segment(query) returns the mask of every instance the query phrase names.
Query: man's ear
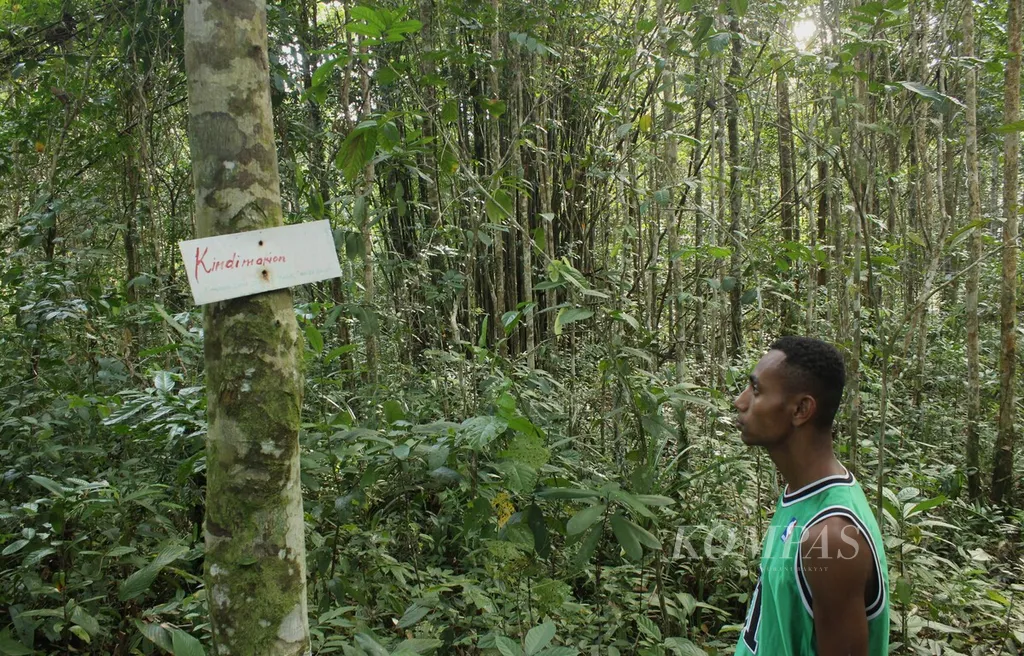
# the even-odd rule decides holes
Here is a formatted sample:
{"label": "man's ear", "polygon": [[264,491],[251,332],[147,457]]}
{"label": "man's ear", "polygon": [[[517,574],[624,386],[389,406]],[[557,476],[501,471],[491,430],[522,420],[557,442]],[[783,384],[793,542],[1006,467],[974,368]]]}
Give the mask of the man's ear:
{"label": "man's ear", "polygon": [[813,418],[816,413],[817,407],[816,399],[812,396],[808,394],[804,394],[799,397],[794,411],[792,420],[795,427],[799,427],[808,422]]}

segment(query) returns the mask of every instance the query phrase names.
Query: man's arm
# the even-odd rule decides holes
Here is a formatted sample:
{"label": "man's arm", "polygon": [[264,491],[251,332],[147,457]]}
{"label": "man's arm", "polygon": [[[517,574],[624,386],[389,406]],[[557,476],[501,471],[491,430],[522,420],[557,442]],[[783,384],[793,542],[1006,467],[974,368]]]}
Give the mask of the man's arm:
{"label": "man's arm", "polygon": [[865,591],[873,570],[873,560],[867,538],[848,520],[842,517],[830,517],[808,528],[801,546],[802,569],[812,594],[814,622],[818,656],[866,656],[868,652],[868,629],[865,602]]}

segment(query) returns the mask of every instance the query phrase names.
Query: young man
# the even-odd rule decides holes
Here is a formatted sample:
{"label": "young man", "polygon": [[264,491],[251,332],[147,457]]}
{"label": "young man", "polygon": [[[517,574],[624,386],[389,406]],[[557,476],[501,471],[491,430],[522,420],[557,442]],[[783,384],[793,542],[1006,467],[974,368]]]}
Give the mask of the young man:
{"label": "young man", "polygon": [[888,652],[888,575],[881,534],[861,487],[833,454],[832,425],[841,400],[845,376],[842,357],[832,345],[808,337],[785,337],[776,341],[750,374],[748,387],[734,400],[743,442],[766,450],[787,483],[764,540],[759,581],[752,596],[735,655],[782,656],[885,656]]}

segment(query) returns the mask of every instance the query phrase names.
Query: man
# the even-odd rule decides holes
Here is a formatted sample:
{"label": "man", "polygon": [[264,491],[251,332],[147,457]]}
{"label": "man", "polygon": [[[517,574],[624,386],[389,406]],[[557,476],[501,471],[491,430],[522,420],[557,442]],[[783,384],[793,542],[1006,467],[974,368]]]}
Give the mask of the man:
{"label": "man", "polygon": [[831,345],[808,337],[785,337],[776,341],[750,374],[748,385],[734,401],[744,444],[765,448],[788,485],[778,502],[763,545],[760,577],[752,597],[735,655],[782,656],[885,656],[888,652],[888,575],[881,534],[861,487],[833,454],[832,425],[842,397],[845,373],[841,354]]}

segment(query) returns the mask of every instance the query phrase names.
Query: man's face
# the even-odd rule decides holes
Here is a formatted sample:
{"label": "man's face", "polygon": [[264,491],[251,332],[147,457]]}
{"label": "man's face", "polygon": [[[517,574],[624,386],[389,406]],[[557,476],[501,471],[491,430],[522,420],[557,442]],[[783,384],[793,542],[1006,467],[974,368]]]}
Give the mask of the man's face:
{"label": "man's face", "polygon": [[794,412],[796,408],[796,396],[786,389],[782,368],[786,354],[777,350],[772,350],[762,357],[749,377],[748,385],[734,401],[734,406],[738,412],[738,424],[740,428],[742,441],[749,446],[764,446],[769,447],[782,443],[792,433]]}

